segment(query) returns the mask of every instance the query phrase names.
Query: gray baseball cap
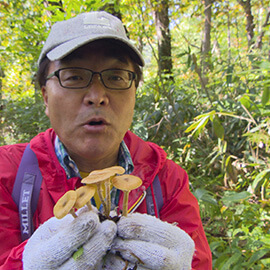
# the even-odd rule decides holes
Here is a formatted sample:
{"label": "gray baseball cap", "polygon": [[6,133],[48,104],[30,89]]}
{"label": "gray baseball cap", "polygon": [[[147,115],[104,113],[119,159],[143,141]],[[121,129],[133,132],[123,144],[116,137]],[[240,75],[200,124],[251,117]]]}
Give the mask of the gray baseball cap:
{"label": "gray baseball cap", "polygon": [[83,13],[73,18],[63,21],[55,23],[52,27],[49,35],[45,43],[38,60],[38,65],[46,55],[50,61],[60,60],[75,50],[84,45],[93,41],[103,39],[114,39],[126,46],[131,52],[135,61],[140,65],[144,67],[144,60],[141,54],[128,38],[122,23],[118,18],[104,11],[97,11],[93,12]]}

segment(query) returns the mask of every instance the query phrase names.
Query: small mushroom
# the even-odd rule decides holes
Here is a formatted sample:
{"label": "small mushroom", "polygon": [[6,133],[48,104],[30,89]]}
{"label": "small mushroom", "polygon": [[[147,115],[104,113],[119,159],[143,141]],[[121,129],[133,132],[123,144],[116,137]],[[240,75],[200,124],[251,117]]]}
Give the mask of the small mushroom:
{"label": "small mushroom", "polygon": [[89,210],[93,210],[92,207],[90,200],[94,195],[96,190],[96,188],[92,186],[88,185],[86,185],[81,187],[77,189],[76,188],[77,197],[76,201],[74,205],[74,207],[78,209],[84,206],[85,205],[87,205]]}
{"label": "small mushroom", "polygon": [[122,214],[123,216],[127,216],[128,210],[128,200],[129,192],[134,189],[138,188],[142,184],[142,180],[138,177],[136,176],[130,175],[124,174],[126,175],[116,176],[112,179],[112,183],[114,187],[118,189],[123,191],[124,195],[123,202],[122,210]]}
{"label": "small mushroom", "polygon": [[109,216],[111,208],[111,196],[110,192],[111,188],[111,182],[112,178],[118,174],[120,175],[121,174],[125,173],[125,169],[123,167],[119,166],[111,166],[113,167],[104,168],[106,169],[102,170],[103,172],[108,173],[111,175],[106,181],[105,179],[105,196],[106,200],[107,210],[105,213],[105,216]]}
{"label": "small mushroom", "polygon": [[[82,181],[81,182],[89,185],[90,184],[95,184],[97,185],[97,189],[98,195],[104,207],[104,212],[107,217],[109,216],[111,206],[110,189],[111,178],[115,176],[117,174],[121,174],[125,172],[124,168],[120,166],[115,166],[107,168],[106,168],[102,170],[96,170],[91,172],[86,178],[82,179]],[[105,189],[105,194],[106,202],[102,193],[103,192],[101,184],[103,183],[104,181]]]}
{"label": "small mushroom", "polygon": [[53,209],[54,216],[59,219],[61,219],[69,213],[72,214],[72,215],[75,219],[77,216],[75,213],[75,212],[74,208],[73,208],[77,198],[77,195],[75,191],[73,190],[69,190],[71,191],[68,191],[58,200]]}
{"label": "small mushroom", "polygon": [[105,174],[100,173],[98,174],[92,174],[94,175],[89,174],[87,177],[83,178],[81,182],[88,185],[96,184],[97,188],[97,192],[101,202],[103,205],[105,213],[107,211],[107,207],[103,194],[102,183],[110,177],[107,173]]}

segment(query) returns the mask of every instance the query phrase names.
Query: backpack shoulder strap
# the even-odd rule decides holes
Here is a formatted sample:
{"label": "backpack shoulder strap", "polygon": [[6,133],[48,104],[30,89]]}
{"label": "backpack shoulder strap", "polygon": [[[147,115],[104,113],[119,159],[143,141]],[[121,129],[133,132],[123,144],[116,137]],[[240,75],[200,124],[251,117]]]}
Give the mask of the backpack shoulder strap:
{"label": "backpack shoulder strap", "polygon": [[163,199],[161,186],[160,181],[158,176],[157,174],[152,184],[147,188],[146,193],[146,194],[147,214],[155,216],[159,218],[159,213],[163,205]]}
{"label": "backpack shoulder strap", "polygon": [[12,197],[17,206],[19,211],[21,232],[22,239],[23,241],[27,239],[31,236],[34,231],[33,220],[32,222],[33,215],[37,207],[40,189],[42,181],[42,176],[39,167],[37,158],[34,152],[30,148],[30,144],[28,144],[24,152],[19,166],[14,185],[12,193]]}

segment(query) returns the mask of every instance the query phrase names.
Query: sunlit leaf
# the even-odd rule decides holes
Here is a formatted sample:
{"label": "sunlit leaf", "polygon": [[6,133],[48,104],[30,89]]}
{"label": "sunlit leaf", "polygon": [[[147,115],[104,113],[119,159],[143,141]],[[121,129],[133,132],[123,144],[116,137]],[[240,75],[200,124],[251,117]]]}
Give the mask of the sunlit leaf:
{"label": "sunlit leaf", "polygon": [[261,259],[262,257],[267,256],[267,258],[270,258],[270,250],[269,248],[267,249],[261,249],[255,252],[251,257],[247,263],[247,266],[250,266]]}
{"label": "sunlit leaf", "polygon": [[256,190],[262,183],[265,179],[268,179],[270,182],[269,178],[270,180],[270,169],[267,169],[263,171],[258,174],[252,183],[251,187],[253,192],[256,191]]}
{"label": "sunlit leaf", "polygon": [[238,253],[233,254],[226,262],[221,269],[223,270],[227,270],[231,268],[230,267],[234,265],[238,262],[242,255],[240,252],[236,252]]}
{"label": "sunlit leaf", "polygon": [[235,202],[247,199],[252,195],[250,193],[246,191],[243,191],[239,193],[234,193],[229,195],[225,195],[222,199],[222,201],[227,202]]}
{"label": "sunlit leaf", "polygon": [[199,188],[195,190],[194,195],[198,200],[201,200],[209,203],[215,205],[217,205],[217,201],[216,200],[210,192],[204,189],[199,189]]}
{"label": "sunlit leaf", "polygon": [[225,138],[224,137],[224,128],[220,122],[218,118],[219,117],[214,117],[213,121],[213,125],[214,131],[217,137],[221,139]]}
{"label": "sunlit leaf", "polygon": [[261,99],[262,105],[266,106],[265,105],[268,103],[270,96],[270,88],[269,86],[265,86],[263,92],[262,97],[262,101]]}
{"label": "sunlit leaf", "polygon": [[72,256],[72,257],[75,261],[79,259],[78,258],[84,253],[84,249],[85,248],[81,247],[75,252],[74,253]]}

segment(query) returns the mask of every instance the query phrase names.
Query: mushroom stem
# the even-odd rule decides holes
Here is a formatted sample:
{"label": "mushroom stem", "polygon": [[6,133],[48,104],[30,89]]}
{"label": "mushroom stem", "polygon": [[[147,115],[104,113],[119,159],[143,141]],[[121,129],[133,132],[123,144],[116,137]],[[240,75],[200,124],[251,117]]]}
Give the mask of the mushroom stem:
{"label": "mushroom stem", "polygon": [[128,203],[129,191],[125,191],[124,189],[123,193],[124,191],[123,201],[122,210],[122,214],[123,216],[127,216],[128,212]]}
{"label": "mushroom stem", "polygon": [[131,175],[123,175],[119,176],[115,176],[112,180],[112,183],[114,187],[123,191],[123,197],[122,214],[123,216],[127,216],[128,210],[128,202],[129,192],[137,188],[142,184],[142,180],[139,177]]}
{"label": "mushroom stem", "polygon": [[89,210],[92,211],[93,209],[90,201],[89,200],[86,204]]}
{"label": "mushroom stem", "polygon": [[[117,174],[122,174],[126,171],[123,167],[119,166],[111,166],[113,167],[106,168],[102,170],[97,170],[93,171],[86,177],[80,181],[84,184],[96,184],[97,188],[97,192],[104,209],[103,213],[104,213],[105,216],[109,217],[110,212],[111,208],[111,194],[110,196],[111,182],[112,178]],[[104,196],[102,188],[101,183],[104,183],[105,189],[105,193],[106,197],[104,199]]]}
{"label": "mushroom stem", "polygon": [[111,181],[111,176],[109,179],[105,181],[105,191],[106,197],[105,195],[106,201],[106,207],[107,207],[105,212],[105,216],[108,217],[109,217],[110,212],[111,208],[111,196],[110,189],[111,189],[110,185]]}
{"label": "mushroom stem", "polygon": [[101,184],[102,183],[98,183],[96,184],[97,186],[97,192],[101,202],[104,208],[104,213],[108,212],[107,211],[107,206],[102,193],[103,191]]}
{"label": "mushroom stem", "polygon": [[75,218],[79,217],[77,216],[74,209],[72,208],[69,213]]}

